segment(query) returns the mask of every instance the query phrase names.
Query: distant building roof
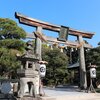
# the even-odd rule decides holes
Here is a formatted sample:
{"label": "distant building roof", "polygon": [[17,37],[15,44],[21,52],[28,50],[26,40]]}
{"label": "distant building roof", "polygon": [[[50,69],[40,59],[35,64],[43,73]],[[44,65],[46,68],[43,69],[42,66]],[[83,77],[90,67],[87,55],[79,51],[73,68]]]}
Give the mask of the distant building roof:
{"label": "distant building roof", "polygon": [[68,66],[69,70],[71,68],[75,68],[79,67],[79,62],[77,62]]}

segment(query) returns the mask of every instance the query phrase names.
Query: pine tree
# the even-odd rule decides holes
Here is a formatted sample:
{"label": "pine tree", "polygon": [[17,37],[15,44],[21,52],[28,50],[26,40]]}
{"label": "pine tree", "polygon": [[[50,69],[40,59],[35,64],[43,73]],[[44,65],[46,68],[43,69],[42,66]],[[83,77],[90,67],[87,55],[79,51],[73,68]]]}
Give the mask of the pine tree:
{"label": "pine tree", "polygon": [[25,45],[25,43],[21,40],[24,39],[25,39],[26,35],[26,33],[23,29],[18,26],[16,22],[10,19],[6,18],[0,18],[0,74],[1,76],[7,74],[5,73],[9,73],[13,71],[18,67],[20,66],[20,62],[18,60],[17,62],[16,54],[18,53],[22,53],[24,49],[23,49]]}
{"label": "pine tree", "polygon": [[59,84],[65,84],[67,81],[67,76],[68,72],[67,68],[68,62],[68,57],[66,56],[67,55],[61,52],[60,51],[58,48],[54,48],[53,50],[49,50],[51,49],[47,47],[44,48],[43,48],[42,52],[42,56],[43,60],[47,61],[48,62],[47,66],[47,70],[45,79],[43,80],[46,82],[43,82],[47,85],[51,85],[55,86]]}

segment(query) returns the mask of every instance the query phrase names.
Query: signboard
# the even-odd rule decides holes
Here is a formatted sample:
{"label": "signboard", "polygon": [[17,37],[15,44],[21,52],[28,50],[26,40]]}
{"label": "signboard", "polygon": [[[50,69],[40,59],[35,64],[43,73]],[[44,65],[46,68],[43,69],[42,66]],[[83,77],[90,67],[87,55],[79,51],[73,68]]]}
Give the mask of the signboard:
{"label": "signboard", "polygon": [[69,28],[64,26],[61,26],[59,36],[58,40],[60,41],[64,41],[65,43],[66,39],[67,41],[68,35]]}
{"label": "signboard", "polygon": [[92,78],[96,78],[96,68],[90,68],[90,77]]}
{"label": "signboard", "polygon": [[46,71],[46,65],[44,64],[40,64],[40,77],[45,77]]}

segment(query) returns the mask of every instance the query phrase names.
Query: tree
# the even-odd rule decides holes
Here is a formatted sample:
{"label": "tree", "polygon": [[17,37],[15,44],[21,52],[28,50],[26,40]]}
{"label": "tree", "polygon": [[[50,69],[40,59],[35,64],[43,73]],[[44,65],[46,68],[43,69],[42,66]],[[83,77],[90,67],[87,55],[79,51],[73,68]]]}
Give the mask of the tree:
{"label": "tree", "polygon": [[69,64],[73,64],[77,62],[79,59],[78,50],[75,48],[68,47],[66,48],[68,49],[64,48],[64,51],[68,57]]}
{"label": "tree", "polygon": [[100,45],[100,42],[97,44]]}
{"label": "tree", "polygon": [[24,39],[26,36],[26,34],[24,30],[18,26],[16,22],[10,19],[6,18],[0,18],[0,72],[1,70],[0,74],[1,76],[8,72],[10,72],[17,68],[20,64],[20,63],[21,62],[17,61],[16,54],[18,53],[22,53],[24,49],[23,49],[25,45],[25,43],[21,40]]}
{"label": "tree", "polygon": [[97,47],[92,49],[88,51],[87,52],[86,59],[86,63],[90,63],[95,64],[99,67],[100,67],[100,46]]}
{"label": "tree", "polygon": [[64,84],[67,80],[67,76],[68,72],[67,71],[68,59],[66,55],[67,54],[65,54],[61,52],[60,51],[58,48],[55,48],[52,50],[49,48],[45,46],[42,51],[42,56],[43,60],[46,60],[48,62],[47,67],[47,71],[45,81],[45,83],[51,85],[55,85],[55,86],[59,84]]}

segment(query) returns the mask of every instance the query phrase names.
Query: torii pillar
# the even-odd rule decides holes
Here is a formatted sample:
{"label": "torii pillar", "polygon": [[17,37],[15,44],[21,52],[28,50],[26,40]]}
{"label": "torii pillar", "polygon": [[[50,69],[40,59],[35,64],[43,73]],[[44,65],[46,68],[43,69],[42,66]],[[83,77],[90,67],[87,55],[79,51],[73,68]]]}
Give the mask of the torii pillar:
{"label": "torii pillar", "polygon": [[[36,49],[35,53],[39,56],[39,60],[42,60],[41,55],[41,45],[42,43],[40,38],[38,36],[36,39]],[[38,26],[36,30],[36,32],[42,33],[42,27],[40,26]]]}
{"label": "torii pillar", "polygon": [[[80,75],[80,88],[83,89],[87,89],[87,80],[86,69],[85,62],[84,49],[84,45],[81,45],[79,49],[79,61],[80,67],[79,65]],[[83,38],[82,35],[79,35],[78,38],[79,43],[82,43],[83,42]]]}

